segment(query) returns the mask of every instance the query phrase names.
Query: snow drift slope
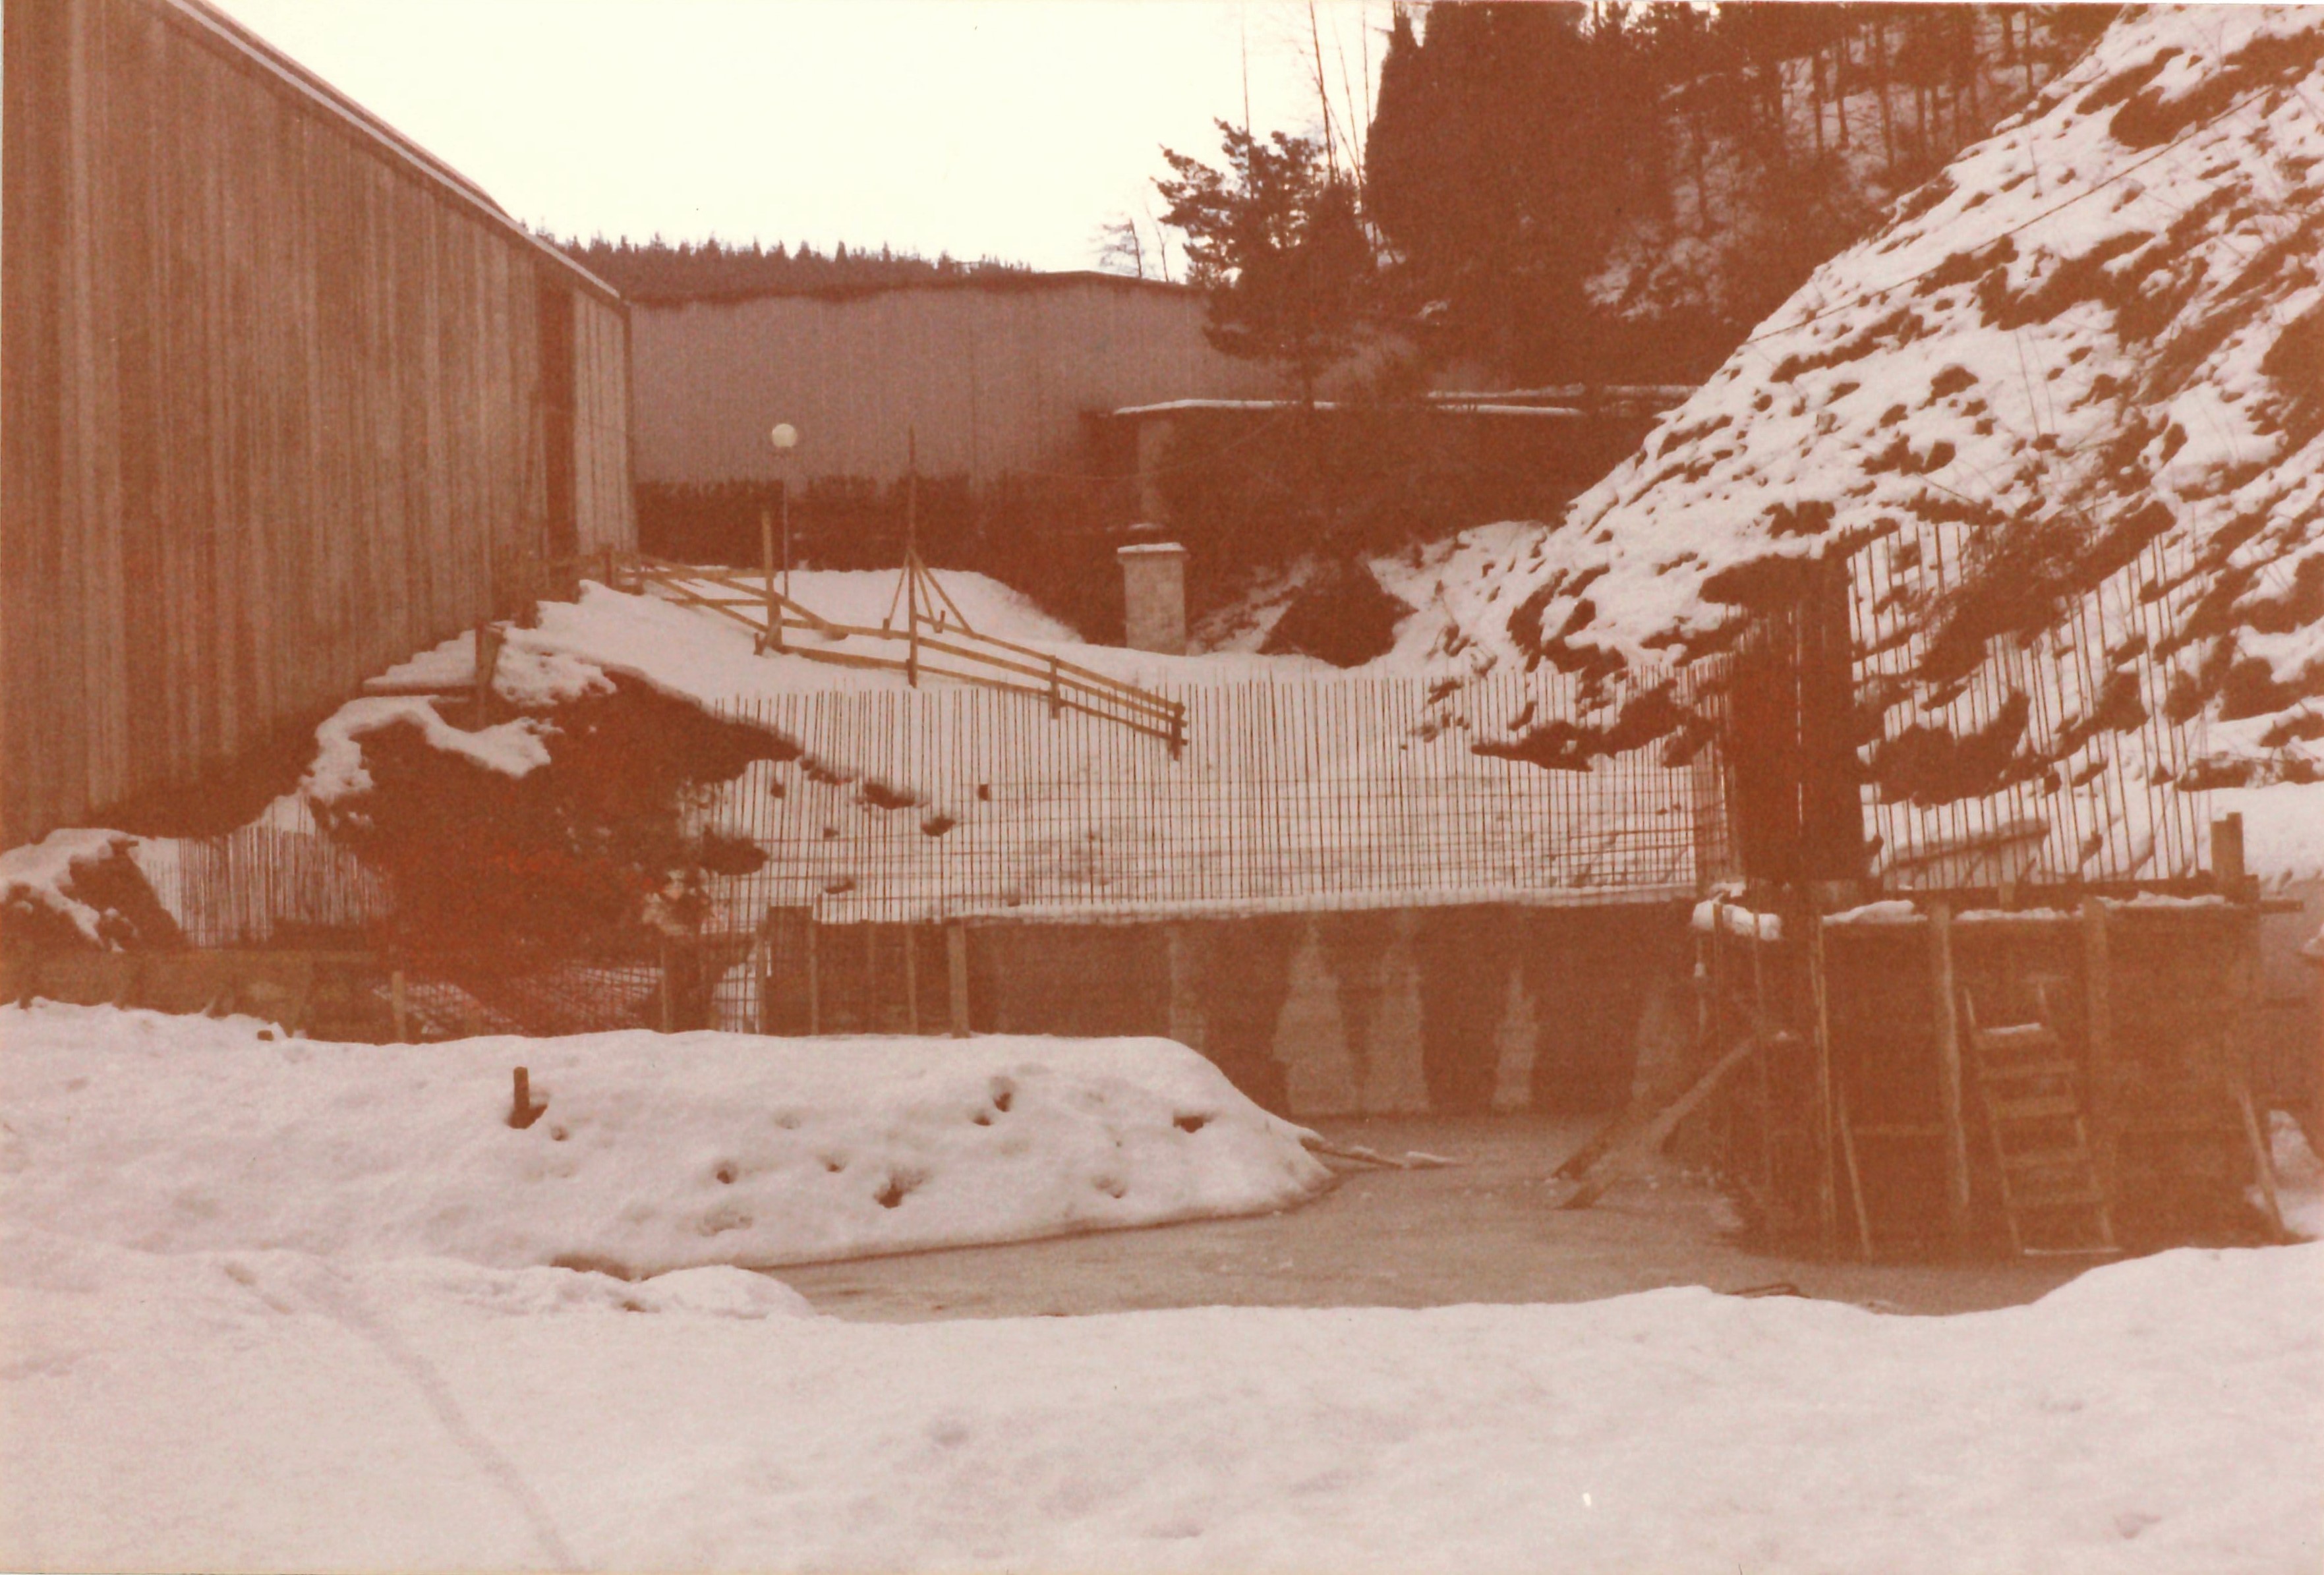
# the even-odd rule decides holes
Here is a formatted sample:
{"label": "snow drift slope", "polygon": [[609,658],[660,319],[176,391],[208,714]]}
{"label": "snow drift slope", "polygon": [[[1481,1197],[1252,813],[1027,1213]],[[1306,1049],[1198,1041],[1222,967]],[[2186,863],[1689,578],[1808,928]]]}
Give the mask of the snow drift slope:
{"label": "snow drift slope", "polygon": [[[1329,1184],[1296,1128],[1256,1108],[1196,1053],[1167,1041],[1030,1038],[777,1040],[716,1034],[619,1033],[543,1040],[485,1037],[423,1047],[259,1039],[259,1022],[47,1005],[0,1008],[0,1211],[11,1221],[157,1252],[270,1248],[363,1259],[436,1255],[509,1268],[564,1263],[634,1276],[715,1265],[760,1266],[1286,1208]],[[543,1112],[528,1128],[509,1127],[512,1067],[524,1064]]]}
{"label": "snow drift slope", "polygon": [[0,1561],[14,1569],[636,1569],[1719,1571],[2282,1571],[2313,1569],[2324,1535],[2324,1348],[2316,1325],[2324,1246],[2171,1255],[2100,1268],[2032,1306],[1950,1318],[1885,1317],[1846,1305],[1675,1289],[1580,1305],[1316,1310],[1216,1308],[1097,1317],[877,1325],[793,1316],[735,1270],[703,1269],[629,1288],[559,1270],[336,1261],[281,1251],[163,1255],[20,1235],[0,1259]]}
{"label": "snow drift slope", "polygon": [[[1628,459],[1497,573],[1475,576],[1447,598],[1435,644],[1469,663],[1521,655],[1581,667],[1657,648],[1695,652],[1716,646],[1779,561],[1868,548],[1864,571],[1888,590],[1900,622],[1934,631],[1949,667],[1972,666],[2109,576],[2164,610],[2180,632],[2172,649],[2125,638],[2104,652],[2108,668],[2167,661],[2175,712],[2209,716],[2214,780],[2324,776],[2324,11],[2209,7],[2132,13],[2025,110],[1898,206],[1886,229],[1828,262]],[[1963,548],[1941,584],[1918,539],[1923,526],[1958,528]]]}

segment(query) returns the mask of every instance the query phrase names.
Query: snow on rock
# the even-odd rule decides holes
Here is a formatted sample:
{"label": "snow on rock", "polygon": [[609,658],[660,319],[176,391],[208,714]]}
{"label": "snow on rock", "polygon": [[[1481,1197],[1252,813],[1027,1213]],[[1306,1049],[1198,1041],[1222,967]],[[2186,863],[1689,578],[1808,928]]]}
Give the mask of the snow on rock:
{"label": "snow on rock", "polygon": [[412,696],[369,696],[346,703],[317,729],[318,752],[300,787],[308,800],[325,804],[369,790],[374,784],[363,762],[362,737],[402,723],[418,727],[431,748],[461,755],[482,768],[519,778],[550,760],[545,738],[552,729],[540,718],[522,717],[475,730],[461,729],[445,721],[428,699]]}
{"label": "snow on rock", "polygon": [[[2324,209],[2324,14],[2311,8],[2135,9],[2016,116],[1898,204],[1887,226],[1828,262],[1627,461],[1575,502],[1562,523],[1489,550],[1480,573],[1446,576],[1427,640],[1446,664],[1544,657],[1568,668],[1716,647],[1742,607],[1779,594],[1784,562],[1864,548],[1858,570],[1895,623],[1929,634],[1924,699],[1942,709],[1956,667],[2007,659],[2007,639],[2115,585],[2118,607],[2157,606],[2179,633],[2169,649],[2103,612],[2104,668],[2081,704],[2109,728],[2125,720],[2099,704],[2107,673],[2166,663],[2173,712],[2207,720],[2209,776],[2257,782],[2324,776],[2324,283],[2317,261]],[[1923,539],[1941,529],[1960,546],[1941,575]]]}
{"label": "snow on rock", "polygon": [[124,833],[101,829],[75,828],[54,831],[41,841],[0,852],[0,909],[22,906],[46,909],[65,918],[93,945],[107,944],[101,928],[107,916],[74,891],[74,869],[122,855],[132,850],[138,840]]}
{"label": "snow on rock", "polygon": [[881,1325],[788,1316],[789,1303],[722,1269],[678,1295],[589,1275],[252,1250],[156,1255],[14,1231],[0,1256],[0,1556],[11,1568],[633,1568],[1673,1571],[1752,1570],[2270,1571],[2311,1569],[2324,1536],[2323,1246],[2176,1253],[2096,1269],[2032,1306],[1946,1318],[1888,1317],[1839,1303],[1674,1289],[1577,1305],[1319,1310],[1220,1308],[1085,1317]]}
{"label": "snow on rock", "polygon": [[[639,1276],[717,1264],[760,1266],[1282,1209],[1325,1188],[1329,1173],[1302,1148],[1302,1130],[1258,1109],[1197,1053],[1166,1040],[830,1038],[796,1042],[717,1034],[618,1033],[542,1040],[481,1037],[438,1046],[358,1045],[283,1039],[257,1021],[48,1005],[0,1008],[0,1214],[70,1235],[161,1252],[281,1248],[339,1258],[439,1255],[501,1267],[561,1263]],[[527,1128],[510,1127],[512,1067],[523,1064],[543,1113]]]}

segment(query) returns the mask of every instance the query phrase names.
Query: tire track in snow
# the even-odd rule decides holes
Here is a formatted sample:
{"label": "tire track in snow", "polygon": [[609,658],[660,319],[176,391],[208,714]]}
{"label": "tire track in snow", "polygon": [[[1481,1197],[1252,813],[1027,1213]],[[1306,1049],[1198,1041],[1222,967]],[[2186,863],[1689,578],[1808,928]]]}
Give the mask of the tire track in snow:
{"label": "tire track in snow", "polygon": [[411,1383],[450,1438],[504,1491],[526,1518],[551,1569],[578,1570],[583,1565],[564,1539],[542,1499],[513,1462],[487,1439],[467,1417],[435,1366],[410,1346],[346,1285],[336,1268],[326,1266],[324,1273],[315,1276],[314,1297],[325,1312],[353,1331],[370,1340]]}

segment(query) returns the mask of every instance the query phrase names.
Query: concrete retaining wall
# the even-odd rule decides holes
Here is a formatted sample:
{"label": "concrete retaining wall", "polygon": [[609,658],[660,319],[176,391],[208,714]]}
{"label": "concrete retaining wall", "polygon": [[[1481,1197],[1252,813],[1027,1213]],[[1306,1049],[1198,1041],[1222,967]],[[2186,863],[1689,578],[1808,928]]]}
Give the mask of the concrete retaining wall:
{"label": "concrete retaining wall", "polygon": [[1164,1034],[1204,1051],[1251,1097],[1295,1117],[1526,1110],[1576,1111],[1619,1108],[1637,1081],[1676,1061],[1693,1027],[1684,999],[1685,911],[1676,906],[1564,909],[1484,906],[1127,925],[983,924],[974,927],[972,1019],[978,1030],[1068,1034]]}

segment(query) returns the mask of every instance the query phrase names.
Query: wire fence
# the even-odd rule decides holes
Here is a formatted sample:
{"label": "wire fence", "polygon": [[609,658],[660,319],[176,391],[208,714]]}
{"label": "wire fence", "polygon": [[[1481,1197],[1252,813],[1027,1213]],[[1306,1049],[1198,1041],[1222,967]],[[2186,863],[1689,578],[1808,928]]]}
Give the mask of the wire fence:
{"label": "wire fence", "polygon": [[723,714],[796,744],[795,758],[757,763],[699,806],[700,825],[748,840],[766,857],[762,868],[711,882],[717,924],[747,929],[770,908],[811,908],[818,923],[907,923],[973,915],[1125,918],[1505,901],[1581,903],[1691,894],[1724,834],[1720,775],[1708,749],[1683,761],[1665,760],[1666,739],[1610,755],[1569,747],[1554,769],[1521,757],[1544,728],[1595,715],[1609,724],[1627,699],[1653,688],[1683,692],[1687,677],[1643,674],[1612,695],[1549,670],[1493,673],[1455,691],[1414,677],[1245,683],[1185,689],[1186,741],[1179,756],[1148,738],[1013,695],[971,689],[807,692],[734,702]]}
{"label": "wire fence", "polygon": [[175,919],[188,944],[199,949],[269,944],[281,937],[359,932],[391,916],[394,909],[393,885],[384,874],[361,861],[351,850],[320,834],[300,801],[291,799],[279,814],[221,836],[193,839],[142,838],[134,845],[133,856],[163,908]]}

